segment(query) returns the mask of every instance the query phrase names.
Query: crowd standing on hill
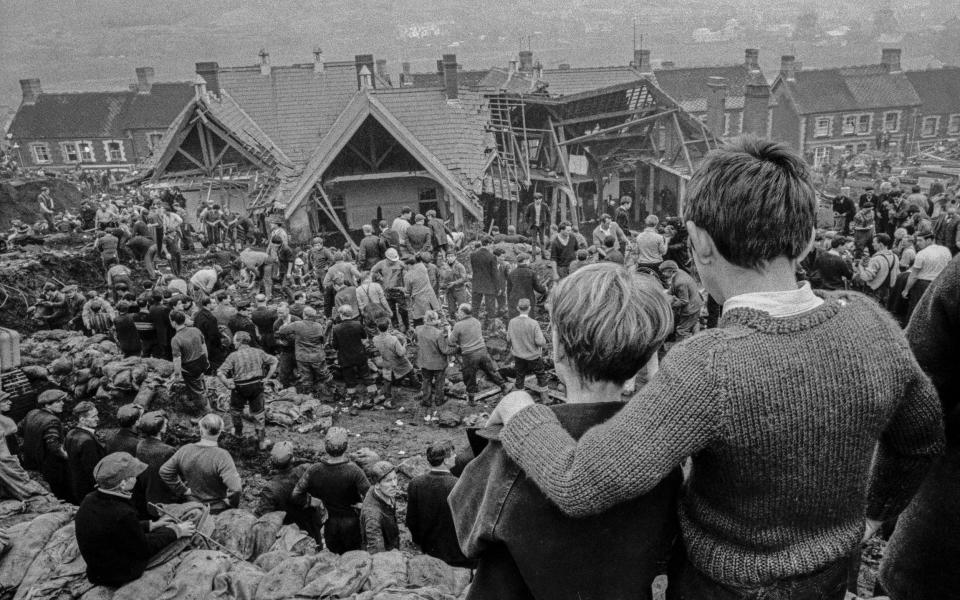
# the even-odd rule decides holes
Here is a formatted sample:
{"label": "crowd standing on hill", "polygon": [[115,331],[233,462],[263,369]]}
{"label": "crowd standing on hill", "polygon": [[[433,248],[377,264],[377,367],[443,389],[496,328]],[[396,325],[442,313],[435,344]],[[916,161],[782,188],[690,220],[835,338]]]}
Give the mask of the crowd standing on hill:
{"label": "crowd standing on hill", "polygon": [[[46,328],[67,327],[114,338],[124,355],[170,359],[185,396],[208,413],[196,420],[198,441],[176,448],[163,444],[168,415],[127,404],[118,411],[119,431],[104,444],[98,438],[99,408],[88,401],[72,406],[77,426],[65,432],[66,393],[50,389],[21,424],[23,465],[39,471],[54,495],[80,505],[76,532],[93,582],[114,585],[138,577],[150,555],[192,529],[164,519],[154,506],[196,500],[215,513],[240,505],[243,485],[231,454],[219,444],[228,427],[218,410],[225,409],[238,439],[249,412],[258,446],[276,470],[255,506],[258,514],[278,510],[330,551],[386,551],[400,547],[397,503],[401,495],[395,465],[382,460],[361,468],[347,457],[348,431],[336,426],[327,431],[320,463],[300,464],[293,444],[266,441],[263,402],[273,379],[327,402],[345,398],[351,411],[398,408],[397,385],[416,389],[423,406],[443,405],[447,370],[458,361],[470,406],[504,395],[485,426],[469,432],[469,451],[438,442],[425,449],[431,470],[408,484],[405,525],[422,551],[475,572],[468,598],[649,598],[654,577],[668,574],[668,598],[842,598],[859,563],[860,543],[878,534],[891,539],[880,582],[893,599],[929,598],[957,588],[956,571],[925,550],[955,544],[955,424],[956,291],[959,285],[956,190],[902,193],[895,177],[855,201],[841,194],[835,201],[836,230],[817,229],[818,198],[803,160],[778,144],[748,138],[712,153],[690,180],[682,218],[647,215],[639,231],[630,229],[630,198],[586,233],[554,220],[537,194],[520,224],[466,242],[431,210],[422,216],[406,208],[392,221],[365,225],[360,243],[328,248],[321,236],[298,248],[279,222],[262,236],[249,220],[209,202],[201,206],[192,229],[176,192],[158,198],[102,199],[91,209],[107,294],[48,283],[32,314]],[[502,369],[487,350],[491,336],[505,336],[513,370]],[[209,249],[207,265],[186,273],[181,255],[200,243]],[[207,377],[215,375],[229,395],[224,407],[208,402]],[[0,462],[7,480],[30,484],[18,465]],[[562,385],[562,405],[548,382],[548,364]],[[482,391],[479,372],[495,387]]]}

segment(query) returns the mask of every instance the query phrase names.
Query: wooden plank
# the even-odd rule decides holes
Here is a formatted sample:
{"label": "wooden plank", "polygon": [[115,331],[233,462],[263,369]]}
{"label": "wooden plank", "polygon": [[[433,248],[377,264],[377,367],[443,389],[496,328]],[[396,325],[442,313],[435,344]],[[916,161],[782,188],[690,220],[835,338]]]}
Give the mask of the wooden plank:
{"label": "wooden plank", "polygon": [[211,174],[213,166],[212,157],[208,144],[208,140],[206,136],[206,130],[200,122],[196,125],[201,148],[203,163],[209,174]]}
{"label": "wooden plank", "polygon": [[346,148],[353,152],[356,156],[364,162],[371,170],[375,170],[376,168],[374,164],[369,157],[366,156],[361,150],[356,147],[351,143],[347,143]]}
{"label": "wooden plank", "polygon": [[319,191],[333,222],[344,236],[354,251],[358,250],[358,247],[350,236],[348,232],[336,213],[330,200],[322,186],[319,183],[314,186]]}
{"label": "wooden plank", "polygon": [[177,152],[182,155],[189,160],[199,167],[206,174],[208,174],[208,171],[204,164],[203,164],[190,154],[182,148],[177,148]]}
{"label": "wooden plank", "polygon": [[564,146],[572,144],[579,143],[593,139],[604,134],[615,132],[623,129],[632,127],[672,114],[676,114],[676,109],[673,109],[626,122],[621,124],[601,129],[592,133],[570,139],[563,142]]}
{"label": "wooden plank", "polygon": [[562,120],[555,123],[559,126],[565,126],[574,124],[598,122],[605,119],[629,116],[634,115],[641,117],[647,116],[652,110],[645,110],[639,111],[635,109],[626,110],[595,114],[587,116]]}
{"label": "wooden plank", "polygon": [[225,131],[211,122],[205,120],[205,125],[219,137],[236,150],[249,161],[258,167],[269,171],[273,168],[240,144],[234,141],[230,135]]}
{"label": "wooden plank", "polygon": [[576,190],[569,172],[569,156],[566,147],[562,146],[561,143],[565,135],[563,126],[561,126],[558,133],[553,125],[552,118],[548,117],[548,123],[550,127],[551,138],[559,157],[563,173],[572,195],[569,199],[571,210],[571,220],[573,227],[579,228],[576,194]]}
{"label": "wooden plank", "polygon": [[397,147],[398,143],[395,139],[386,149],[375,162],[373,166],[374,170],[378,170],[383,162],[389,155],[396,147]]}
{"label": "wooden plank", "polygon": [[689,151],[685,142],[685,138],[676,113],[674,112],[672,120],[674,124],[677,135],[688,167],[691,173],[694,171],[694,166],[690,156]]}

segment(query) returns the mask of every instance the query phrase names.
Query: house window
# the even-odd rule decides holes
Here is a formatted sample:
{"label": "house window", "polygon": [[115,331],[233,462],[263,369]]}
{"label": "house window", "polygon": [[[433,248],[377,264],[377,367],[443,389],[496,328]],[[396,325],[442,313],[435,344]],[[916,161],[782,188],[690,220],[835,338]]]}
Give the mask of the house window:
{"label": "house window", "polygon": [[872,122],[872,115],[868,114],[858,115],[857,130],[856,129],[857,135],[866,135],[870,134]]}
{"label": "house window", "polygon": [[418,209],[420,214],[424,214],[429,210],[438,211],[439,214],[437,198],[437,187],[429,187],[427,188],[421,188],[418,195],[419,197]]}
{"label": "house window", "polygon": [[847,115],[843,117],[842,134],[845,135],[851,135],[855,134],[856,130],[857,120],[857,115]]}
{"label": "house window", "polygon": [[147,134],[147,141],[149,149],[152,151],[156,150],[164,135],[164,132],[151,132]]}
{"label": "house window", "polygon": [[95,162],[95,158],[93,146],[92,142],[76,142],[80,162]]}
{"label": "house window", "polygon": [[895,133],[899,131],[900,121],[900,111],[890,111],[885,113],[884,114],[884,131]]}
{"label": "house window", "polygon": [[939,116],[924,117],[921,124],[921,137],[933,137],[936,135],[939,124]]}
{"label": "house window", "polygon": [[817,117],[815,121],[814,133],[814,137],[829,137],[831,133],[832,117]]}
{"label": "house window", "polygon": [[41,164],[50,163],[51,159],[48,145],[44,143],[36,143],[30,145],[31,150],[35,164]]}
{"label": "house window", "polygon": [[76,143],[70,142],[61,143],[61,151],[65,162],[71,162],[69,163],[79,162],[80,159]]}
{"label": "house window", "polygon": [[842,135],[869,135],[872,127],[872,114],[868,113],[852,114],[843,116]]}
{"label": "house window", "polygon": [[869,145],[866,143],[861,143],[856,146],[858,155],[859,154],[861,154],[867,151]]}
{"label": "house window", "polygon": [[104,146],[104,153],[108,162],[123,162],[125,159],[125,154],[122,142],[113,140],[103,142]]}
{"label": "house window", "polygon": [[831,151],[831,147],[827,146],[822,146],[814,148],[814,166],[819,166],[825,163],[829,163],[830,159]]}
{"label": "house window", "polygon": [[960,134],[960,114],[954,114],[949,116],[948,129],[947,134],[953,135]]}

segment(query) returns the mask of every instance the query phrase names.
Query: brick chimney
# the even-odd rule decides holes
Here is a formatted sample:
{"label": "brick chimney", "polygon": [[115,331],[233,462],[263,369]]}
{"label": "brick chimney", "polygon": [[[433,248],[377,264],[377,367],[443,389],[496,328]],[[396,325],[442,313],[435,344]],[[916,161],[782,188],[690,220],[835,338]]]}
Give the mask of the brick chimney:
{"label": "brick chimney", "polygon": [[445,54],[442,59],[444,71],[444,75],[443,79],[444,83],[445,93],[448,100],[456,100],[458,97],[459,87],[457,59],[455,54]]}
{"label": "brick chimney", "polygon": [[34,78],[32,79],[22,79],[20,82],[22,93],[22,104],[27,105],[34,105],[38,97],[42,92],[41,84],[39,79]]}
{"label": "brick chimney", "polygon": [[795,81],[796,67],[795,57],[792,55],[783,55],[781,58],[780,74],[783,79],[787,81]]}
{"label": "brick chimney", "polygon": [[259,63],[261,75],[269,76],[271,72],[271,68],[269,62],[269,53],[262,47],[259,52],[260,63]]}
{"label": "brick chimney", "polygon": [[220,68],[218,62],[199,62],[195,64],[195,73],[205,80],[206,89],[209,93],[217,97],[220,97],[219,72]]}
{"label": "brick chimney", "polygon": [[742,131],[763,138],[768,136],[768,118],[770,94],[769,84],[760,76],[745,85],[743,114],[742,119]]}
{"label": "brick chimney", "polygon": [[524,51],[519,51],[519,70],[522,72],[529,72],[533,70],[534,63],[533,62],[533,52],[528,50]]}
{"label": "brick chimney", "polygon": [[727,90],[727,78],[710,76],[707,82],[707,106],[706,125],[717,137],[722,136],[724,131],[725,107],[726,94]]}
{"label": "brick chimney", "polygon": [[358,89],[363,89],[367,88],[372,89],[376,89],[376,80],[374,76],[375,63],[372,55],[367,54],[363,55],[355,55],[355,67],[357,72],[358,84]]}
{"label": "brick chimney", "polygon": [[324,72],[325,66],[323,52],[321,48],[318,46],[313,49],[314,65],[314,72],[318,74]]}
{"label": "brick chimney", "polygon": [[661,61],[661,68],[664,69],[671,69],[675,67],[675,62],[673,61]]}
{"label": "brick chimney", "polygon": [[650,54],[650,50],[646,49],[635,49],[633,53],[633,61],[632,65],[634,68],[642,73],[650,72],[651,68]]}
{"label": "brick chimney", "polygon": [[436,64],[437,74],[441,76],[441,78],[443,77],[444,73],[444,64],[442,59],[437,59]]}
{"label": "brick chimney", "polygon": [[886,68],[888,72],[892,73],[901,72],[901,49],[897,48],[882,48],[881,64]]}
{"label": "brick chimney", "polygon": [[377,76],[383,79],[387,78],[387,59],[376,59],[376,70]]}
{"label": "brick chimney", "polygon": [[759,50],[754,48],[749,48],[745,50],[745,65],[749,71],[757,71],[760,69],[759,64]]}
{"label": "brick chimney", "polygon": [[137,94],[149,94],[151,90],[154,80],[154,67],[140,67],[135,69],[137,80]]}

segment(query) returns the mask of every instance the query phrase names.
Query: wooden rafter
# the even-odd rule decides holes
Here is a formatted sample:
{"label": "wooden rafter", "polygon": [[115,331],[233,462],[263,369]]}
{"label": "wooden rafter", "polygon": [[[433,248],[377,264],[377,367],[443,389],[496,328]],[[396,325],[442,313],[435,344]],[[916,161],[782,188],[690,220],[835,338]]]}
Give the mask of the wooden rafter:
{"label": "wooden rafter", "polygon": [[391,143],[384,151],[375,162],[374,167],[373,165],[374,170],[378,170],[383,162],[398,145],[398,141],[394,140]]}
{"label": "wooden rafter", "polygon": [[567,145],[584,142],[604,135],[610,133],[637,126],[648,122],[652,120],[656,120],[676,112],[675,108],[661,113],[660,113],[625,122],[621,124],[601,129],[592,133],[566,140],[562,145]]}
{"label": "wooden rafter", "polygon": [[630,116],[642,117],[656,111],[656,106],[655,108],[642,110],[632,109],[596,114],[586,116],[567,119],[557,122],[557,126],[567,126],[582,123],[586,123],[597,122],[608,119]]}
{"label": "wooden rafter", "polygon": [[215,124],[204,118],[204,125],[209,129],[253,164],[268,170],[273,168],[268,164],[245,148],[240,144],[234,141],[229,134]]}
{"label": "wooden rafter", "polygon": [[694,166],[690,156],[689,151],[685,142],[685,138],[678,118],[675,111],[672,116],[672,120],[675,127],[676,133],[686,161],[688,168],[692,174]]}
{"label": "wooden rafter", "polygon": [[327,213],[331,220],[340,231],[351,246],[352,249],[356,251],[358,247],[350,236],[345,227],[339,218],[331,202],[322,185],[318,182],[315,187],[319,192],[325,206],[321,205],[318,201],[318,206],[326,209],[325,212]]}
{"label": "wooden rafter", "polygon": [[199,167],[202,171],[203,170],[206,174],[207,170],[206,166],[181,147],[177,148],[177,152]]}
{"label": "wooden rafter", "polygon": [[361,160],[372,170],[376,169],[370,157],[366,156],[364,152],[363,152],[358,148],[351,142],[346,145],[346,148],[352,152]]}
{"label": "wooden rafter", "polygon": [[[565,178],[571,194],[575,196],[576,190],[569,172],[569,167],[567,159],[568,155],[565,147],[561,146],[562,138],[565,135],[562,126],[559,130],[559,138],[557,131],[553,125],[552,118],[548,117],[548,121],[551,139],[563,172]],[[575,200],[571,196],[571,219],[574,227],[579,227]]]}
{"label": "wooden rafter", "polygon": [[204,168],[208,169],[208,174],[212,172],[213,166],[212,154],[209,147],[205,128],[202,123],[197,122],[196,126],[201,148],[203,162]]}

